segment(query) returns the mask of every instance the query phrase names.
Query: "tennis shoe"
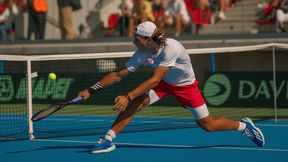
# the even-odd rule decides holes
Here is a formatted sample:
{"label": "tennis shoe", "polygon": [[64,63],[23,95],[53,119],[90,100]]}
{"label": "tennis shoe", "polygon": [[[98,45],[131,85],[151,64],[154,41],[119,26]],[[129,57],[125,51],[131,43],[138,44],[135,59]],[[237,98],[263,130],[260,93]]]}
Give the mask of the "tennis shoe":
{"label": "tennis shoe", "polygon": [[240,121],[244,122],[246,124],[246,128],[243,131],[243,135],[244,135],[251,139],[254,143],[260,147],[263,147],[265,145],[265,141],[264,136],[262,132],[259,128],[254,125],[253,121],[249,118],[245,118]]}
{"label": "tennis shoe", "polygon": [[103,153],[107,153],[112,151],[117,147],[109,140],[104,138],[100,138],[100,140],[99,140],[97,145],[96,145],[91,149],[91,153],[94,154]]}

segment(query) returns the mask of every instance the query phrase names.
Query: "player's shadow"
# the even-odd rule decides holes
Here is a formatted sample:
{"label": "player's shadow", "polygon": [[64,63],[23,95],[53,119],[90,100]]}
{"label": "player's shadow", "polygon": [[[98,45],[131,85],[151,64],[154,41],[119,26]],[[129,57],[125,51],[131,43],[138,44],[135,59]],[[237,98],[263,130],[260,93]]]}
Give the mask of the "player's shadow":
{"label": "player's shadow", "polygon": [[11,152],[7,152],[7,154],[12,154],[23,153],[27,152],[40,151],[55,150],[61,149],[59,150],[68,149],[77,149],[86,150],[84,151],[76,151],[80,153],[84,152],[82,153],[86,153],[90,152],[89,150],[95,145],[85,145],[83,146],[50,146],[38,148],[26,150],[16,151]]}
{"label": "player's shadow", "polygon": [[[228,149],[231,148],[231,149],[236,147],[237,148],[245,147],[245,148],[249,147],[253,148],[253,146],[235,145],[219,145],[201,146],[194,146],[168,145],[158,145],[136,144],[117,144],[116,147],[120,149],[123,148],[147,148],[166,149],[189,149],[198,149],[217,148],[224,148]],[[72,149],[70,150],[77,149],[76,153],[89,153],[91,149],[94,145],[84,145],[82,146],[51,146],[39,148],[34,149],[17,151],[11,152],[6,152],[9,154],[14,154],[27,152],[40,151],[51,150],[49,151],[55,150]]]}

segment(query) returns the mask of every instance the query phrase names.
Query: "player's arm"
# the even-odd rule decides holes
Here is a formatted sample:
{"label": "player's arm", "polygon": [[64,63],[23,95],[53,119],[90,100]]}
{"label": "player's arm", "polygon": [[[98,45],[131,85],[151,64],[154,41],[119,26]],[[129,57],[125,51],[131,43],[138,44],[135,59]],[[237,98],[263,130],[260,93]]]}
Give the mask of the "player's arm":
{"label": "player's arm", "polygon": [[163,67],[165,66],[156,68],[152,76],[147,80],[134,89],[128,93],[129,98],[132,100],[139,96],[143,94],[147,91],[153,88],[158,85],[168,71],[169,71],[170,67]]}
{"label": "player's arm", "polygon": [[89,98],[91,94],[95,93],[97,91],[101,90],[101,89],[109,86],[121,81],[129,72],[127,68],[126,67],[122,67],[117,71],[108,73],[108,74],[104,76],[101,80],[97,82],[93,85],[89,87],[89,88],[79,92],[78,95],[78,96],[82,96],[84,99],[85,100]]}
{"label": "player's arm", "polygon": [[127,68],[125,67],[120,68],[118,71],[114,72],[111,72],[104,76],[99,82],[101,84],[102,88],[105,88],[106,87],[114,84],[121,81],[122,79],[123,78],[128,75],[129,72]]}
{"label": "player's arm", "polygon": [[115,102],[114,109],[119,109],[120,111],[124,111],[128,105],[130,101],[143,94],[147,91],[158,85],[170,68],[162,66],[163,67],[160,67],[156,68],[151,78],[150,78],[128,93],[126,96],[120,96],[116,97]]}

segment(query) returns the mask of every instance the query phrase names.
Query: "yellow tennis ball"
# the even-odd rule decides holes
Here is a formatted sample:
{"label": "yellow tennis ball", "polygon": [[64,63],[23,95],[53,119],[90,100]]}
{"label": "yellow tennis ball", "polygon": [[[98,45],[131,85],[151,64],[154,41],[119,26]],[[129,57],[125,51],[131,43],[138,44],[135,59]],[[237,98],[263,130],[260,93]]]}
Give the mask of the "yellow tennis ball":
{"label": "yellow tennis ball", "polygon": [[52,80],[55,80],[56,78],[56,74],[54,73],[49,73],[48,78]]}

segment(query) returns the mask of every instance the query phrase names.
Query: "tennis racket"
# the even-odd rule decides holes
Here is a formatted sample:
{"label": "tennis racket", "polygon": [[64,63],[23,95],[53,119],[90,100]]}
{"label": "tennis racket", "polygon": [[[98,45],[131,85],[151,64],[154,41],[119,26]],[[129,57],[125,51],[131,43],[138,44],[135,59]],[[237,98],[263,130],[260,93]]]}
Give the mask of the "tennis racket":
{"label": "tennis racket", "polygon": [[34,116],[30,119],[34,122],[38,121],[47,117],[61,109],[69,105],[74,103],[78,103],[82,101],[83,101],[83,97],[81,96],[79,96],[69,101],[66,101],[51,105],[48,107],[42,110],[41,110],[34,115],[32,115]]}

